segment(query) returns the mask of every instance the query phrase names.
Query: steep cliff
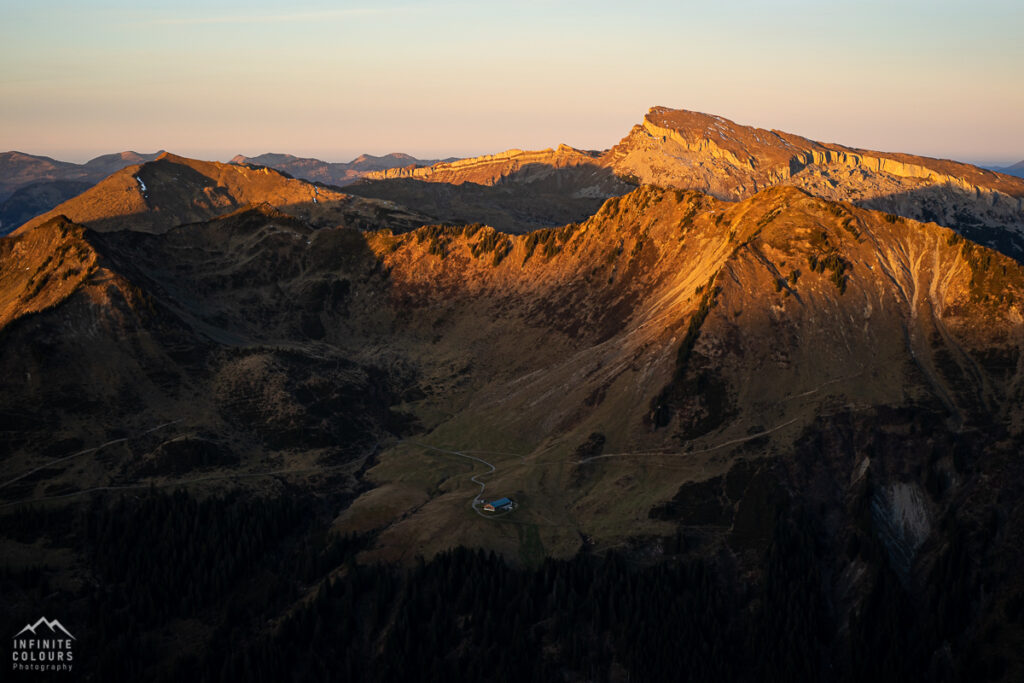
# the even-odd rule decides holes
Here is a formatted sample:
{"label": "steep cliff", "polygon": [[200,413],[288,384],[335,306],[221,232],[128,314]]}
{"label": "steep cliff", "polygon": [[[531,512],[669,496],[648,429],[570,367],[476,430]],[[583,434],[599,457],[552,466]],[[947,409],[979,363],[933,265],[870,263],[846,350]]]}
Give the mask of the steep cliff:
{"label": "steep cliff", "polygon": [[705,191],[724,200],[744,199],[769,186],[785,183],[829,199],[849,202],[919,220],[936,221],[1021,260],[1024,254],[1024,180],[958,162],[901,154],[871,151],[812,141],[792,134],[740,125],[718,116],[654,106],[620,143],[604,154],[601,161],[621,175],[639,182]]}

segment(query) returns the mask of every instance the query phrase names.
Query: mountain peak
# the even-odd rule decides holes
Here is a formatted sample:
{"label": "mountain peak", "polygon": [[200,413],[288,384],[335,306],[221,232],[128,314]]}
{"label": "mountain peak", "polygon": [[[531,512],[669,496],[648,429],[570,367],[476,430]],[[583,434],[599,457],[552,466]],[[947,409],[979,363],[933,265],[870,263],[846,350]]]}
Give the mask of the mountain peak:
{"label": "mountain peak", "polygon": [[790,185],[827,199],[843,201],[923,221],[933,221],[960,230],[1019,259],[1024,259],[1024,179],[985,170],[968,164],[901,153],[881,152],[810,140],[795,134],[739,124],[723,117],[689,110],[653,106],[631,132],[603,156],[602,163],[632,182],[698,190],[730,201],[743,200],[772,185]]}
{"label": "mountain peak", "polygon": [[428,218],[377,200],[352,197],[337,190],[301,180],[267,166],[253,167],[192,159],[164,151],[156,160],[121,169],[86,191],[22,225],[15,234],[32,230],[60,213],[98,232],[121,230],[161,233],[180,225],[205,221],[254,205],[266,205],[319,227],[355,224],[364,227],[378,227],[380,221],[388,219],[397,230],[429,222]]}

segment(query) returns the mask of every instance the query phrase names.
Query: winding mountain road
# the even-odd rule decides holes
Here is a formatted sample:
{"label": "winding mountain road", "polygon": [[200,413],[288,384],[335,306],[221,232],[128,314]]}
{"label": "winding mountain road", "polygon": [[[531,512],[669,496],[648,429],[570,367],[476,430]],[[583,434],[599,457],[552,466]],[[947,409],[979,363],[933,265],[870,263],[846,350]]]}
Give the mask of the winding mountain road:
{"label": "winding mountain road", "polygon": [[424,444],[413,442],[406,442],[420,448],[447,454],[454,455],[478,462],[490,468],[489,471],[480,475],[471,475],[469,480],[476,484],[480,487],[479,492],[475,494],[470,503],[471,507],[476,514],[486,519],[495,519],[509,513],[484,514],[479,508],[477,504],[483,500],[482,496],[487,485],[477,477],[479,476],[486,476],[495,472],[496,468],[493,464],[476,456],[470,455],[465,452],[440,448]]}

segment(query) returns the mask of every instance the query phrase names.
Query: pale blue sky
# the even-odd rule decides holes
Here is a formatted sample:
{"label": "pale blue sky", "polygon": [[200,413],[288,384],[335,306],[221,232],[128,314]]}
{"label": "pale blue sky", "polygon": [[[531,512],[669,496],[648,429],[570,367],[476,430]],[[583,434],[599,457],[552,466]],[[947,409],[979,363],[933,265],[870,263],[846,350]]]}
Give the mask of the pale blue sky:
{"label": "pale blue sky", "polygon": [[753,2],[499,2],[281,2],[208,0],[173,2],[0,1],[0,150],[14,149],[74,160],[123,149],[152,151],[160,147],[195,157],[225,159],[237,153],[287,152],[341,161],[359,154],[403,151],[422,156],[463,156],[517,148],[545,148],[562,142],[583,148],[606,148],[618,141],[652,104],[716,113],[741,122],[855,146],[980,161],[1015,161],[1024,158],[1024,2]]}

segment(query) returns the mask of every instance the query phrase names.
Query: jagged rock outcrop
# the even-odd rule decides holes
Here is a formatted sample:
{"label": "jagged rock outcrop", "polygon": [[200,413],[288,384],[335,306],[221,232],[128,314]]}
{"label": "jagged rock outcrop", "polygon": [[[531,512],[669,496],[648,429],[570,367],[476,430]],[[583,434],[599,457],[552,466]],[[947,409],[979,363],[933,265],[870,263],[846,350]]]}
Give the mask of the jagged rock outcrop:
{"label": "jagged rock outcrop", "polygon": [[[869,172],[954,186],[967,191],[997,191],[1017,199],[1024,198],[1024,181],[964,163],[894,153],[876,152],[817,142],[792,134],[739,125],[722,117],[655,106],[624,140],[606,153],[604,161],[623,173],[635,172],[642,181],[666,185],[679,185],[687,182],[686,172],[698,172],[695,168],[701,161],[719,160],[748,174],[748,183],[731,188],[723,199],[745,198],[765,187],[788,180],[813,165],[824,166],[855,167]],[[660,170],[652,167],[644,152],[662,152],[668,159],[659,160],[670,165]]]}
{"label": "jagged rock outcrop", "polygon": [[845,201],[919,220],[937,222],[1024,261],[1024,180],[963,163],[904,154],[871,151],[818,142],[784,132],[740,125],[718,116],[654,106],[631,132],[603,156],[601,161],[623,176],[638,182],[703,191],[723,199],[740,200],[774,184],[792,185],[829,199]]}

